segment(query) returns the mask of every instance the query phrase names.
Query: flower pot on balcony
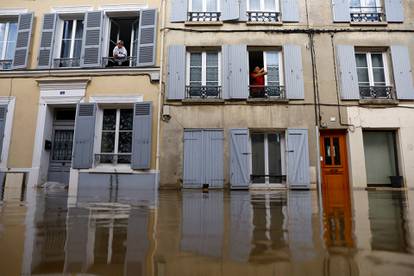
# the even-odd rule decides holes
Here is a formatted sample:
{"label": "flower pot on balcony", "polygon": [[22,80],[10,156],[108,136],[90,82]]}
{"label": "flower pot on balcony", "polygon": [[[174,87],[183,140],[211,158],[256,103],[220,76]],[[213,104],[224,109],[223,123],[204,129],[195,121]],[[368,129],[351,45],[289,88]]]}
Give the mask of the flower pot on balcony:
{"label": "flower pot on balcony", "polygon": [[401,176],[390,176],[391,186],[394,188],[402,188],[403,184],[403,177]]}

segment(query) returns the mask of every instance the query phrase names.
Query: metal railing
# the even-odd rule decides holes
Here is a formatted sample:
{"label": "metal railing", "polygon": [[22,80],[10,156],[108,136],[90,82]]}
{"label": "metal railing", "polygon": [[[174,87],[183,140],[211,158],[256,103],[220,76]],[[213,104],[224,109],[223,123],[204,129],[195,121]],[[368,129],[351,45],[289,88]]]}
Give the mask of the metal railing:
{"label": "metal railing", "polygon": [[65,68],[80,67],[80,58],[58,58],[53,60],[53,67],[56,68]]}
{"label": "metal railing", "polygon": [[0,70],[11,70],[12,68],[12,66],[13,60],[0,60]]}
{"label": "metal railing", "polygon": [[101,64],[103,68],[114,67],[134,67],[136,66],[137,58],[133,56],[130,56],[120,59],[112,57],[103,57],[102,60],[102,64]]}
{"label": "metal railing", "polygon": [[116,154],[110,153],[101,153],[99,154],[95,154],[95,163],[96,165],[103,164],[112,164],[114,165],[119,164],[130,164],[131,162],[131,153],[120,153]]}
{"label": "metal railing", "polygon": [[249,97],[252,98],[277,98],[284,99],[285,97],[285,88],[284,86],[276,85],[250,85],[249,88]]}
{"label": "metal railing", "polygon": [[188,12],[188,21],[193,22],[216,22],[220,21],[221,12]]}
{"label": "metal railing", "polygon": [[351,22],[363,23],[370,22],[384,22],[386,21],[385,16],[385,14],[382,7],[352,7],[350,8],[351,14],[350,12],[351,18]]}
{"label": "metal railing", "polygon": [[205,86],[199,86],[189,85],[191,86],[186,86],[186,98],[200,98],[204,99],[209,98],[213,98],[220,99],[221,97],[221,86],[209,86],[211,85]]}
{"label": "metal railing", "polygon": [[272,23],[281,22],[281,13],[279,12],[271,12],[253,11],[248,11],[247,14],[247,18],[248,22],[255,22]]}
{"label": "metal railing", "polygon": [[390,86],[359,86],[360,95],[361,99],[395,99],[395,92],[394,87]]}

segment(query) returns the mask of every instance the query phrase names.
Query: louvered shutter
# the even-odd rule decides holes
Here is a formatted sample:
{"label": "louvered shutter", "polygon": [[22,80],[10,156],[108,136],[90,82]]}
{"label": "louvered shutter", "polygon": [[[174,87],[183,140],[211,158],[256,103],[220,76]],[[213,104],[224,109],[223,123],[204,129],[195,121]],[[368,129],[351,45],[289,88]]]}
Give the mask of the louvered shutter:
{"label": "louvered shutter", "polygon": [[54,43],[55,32],[57,16],[54,12],[50,14],[45,14],[43,18],[42,32],[40,45],[38,59],[38,68],[44,69],[51,68],[52,66],[53,47]]}
{"label": "louvered shutter", "polygon": [[360,98],[357,72],[354,46],[350,45],[339,45],[336,47],[337,57],[337,68],[339,76],[340,84],[341,98],[344,100],[357,100]]}
{"label": "louvered shutter", "polygon": [[298,0],[281,0],[282,20],[284,22],[299,22],[299,7]]}
{"label": "louvered shutter", "polygon": [[[3,150],[3,146],[5,127],[7,115],[7,105],[0,105],[0,162]],[[0,183],[1,185],[1,181]]]}
{"label": "louvered shutter", "polygon": [[77,107],[77,113],[75,125],[73,157],[72,160],[72,167],[75,169],[84,169],[91,168],[93,164],[93,152],[95,133],[96,109],[96,104],[90,103],[80,103]]}
{"label": "louvered shutter", "polygon": [[100,11],[96,12],[86,12],[85,17],[84,31],[82,43],[82,50],[81,67],[97,67],[101,66],[101,50],[102,30],[103,12]]}
{"label": "louvered shutter", "polygon": [[403,22],[404,20],[404,12],[403,1],[401,0],[384,0],[385,9],[385,13],[387,22]]}
{"label": "louvered shutter", "polygon": [[137,66],[141,67],[146,66],[154,66],[155,64],[156,49],[157,31],[157,9],[147,9],[140,12],[139,37],[138,45],[137,50]]}
{"label": "louvered shutter", "polygon": [[185,22],[187,20],[188,4],[188,0],[171,0],[171,4],[170,9],[171,7],[170,14],[170,22],[175,23],[181,22]]}
{"label": "louvered shutter", "polygon": [[18,20],[18,25],[16,45],[13,62],[13,69],[20,69],[27,68],[28,64],[28,58],[30,50],[33,22],[34,17],[33,13],[27,13],[25,14],[20,14]]}
{"label": "louvered shutter", "polygon": [[287,147],[288,157],[287,155],[288,169],[287,181],[290,189],[308,189],[310,186],[309,161],[308,131],[307,129],[288,129],[287,134]]}
{"label": "louvered shutter", "polygon": [[414,94],[413,73],[410,61],[410,56],[408,48],[406,46],[396,45],[391,46],[391,50],[393,69],[397,98],[401,100],[414,100]]}
{"label": "louvered shutter", "polygon": [[222,86],[223,90],[224,98],[235,99],[247,99],[249,96],[249,87],[248,54],[246,45],[223,45],[222,52],[223,52],[222,71],[223,76],[222,79]]}
{"label": "louvered shutter", "polygon": [[239,14],[240,10],[239,6],[240,0],[219,0],[221,1],[220,3],[221,15],[220,20],[225,21],[229,21],[238,20],[239,18]]}
{"label": "louvered shutter", "polygon": [[299,45],[289,45],[283,45],[283,52],[285,71],[284,73],[285,77],[286,95],[288,99],[304,99],[304,83],[303,70],[301,48]]}
{"label": "louvered shutter", "polygon": [[204,183],[203,168],[203,162],[204,158],[203,153],[202,130],[184,130],[184,149],[183,172],[183,188],[201,188]]}
{"label": "louvered shutter", "polygon": [[249,129],[230,129],[230,183],[232,189],[249,189],[251,171],[250,170],[250,162],[251,154],[249,138]]}
{"label": "louvered shutter", "polygon": [[152,136],[152,102],[140,102],[135,104],[134,110],[133,133],[132,147],[131,168],[134,169],[150,169],[151,163]]}
{"label": "louvered shutter", "polygon": [[239,21],[247,21],[247,1],[250,1],[248,0],[239,0]]}
{"label": "louvered shutter", "polygon": [[336,22],[350,22],[351,18],[350,17],[350,0],[332,0],[333,17],[333,21]]}
{"label": "louvered shutter", "polygon": [[203,174],[204,178],[204,183],[209,184],[209,187],[216,188],[223,188],[224,184],[224,169],[223,171],[224,163],[224,149],[224,135],[222,130],[203,130],[203,143],[202,148],[203,152],[202,157],[204,160],[204,170]]}
{"label": "louvered shutter", "polygon": [[168,49],[168,70],[167,91],[167,95],[168,99],[173,100],[180,100],[185,98],[185,77],[186,73],[185,69],[186,63],[186,50],[184,45],[171,45]]}

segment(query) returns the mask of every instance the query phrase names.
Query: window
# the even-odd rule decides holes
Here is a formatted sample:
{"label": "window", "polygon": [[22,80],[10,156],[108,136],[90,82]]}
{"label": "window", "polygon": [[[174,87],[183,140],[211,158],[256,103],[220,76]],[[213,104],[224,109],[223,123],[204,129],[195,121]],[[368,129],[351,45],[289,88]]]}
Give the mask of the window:
{"label": "window", "polygon": [[209,97],[214,97],[219,98],[221,90],[220,77],[220,53],[217,51],[196,51],[192,52],[188,52],[187,55],[187,91],[187,98],[196,97],[200,97],[204,98]]}
{"label": "window", "polygon": [[104,109],[103,112],[101,146],[101,153],[97,155],[99,163],[125,164],[129,164],[131,160],[132,144],[133,114],[133,109]]}
{"label": "window", "polygon": [[281,21],[279,5],[279,0],[249,0],[248,2],[247,13],[248,21],[255,22],[277,22]]}
{"label": "window", "polygon": [[62,37],[60,47],[60,51],[59,58],[55,60],[55,67],[80,67],[80,59],[82,46],[83,32],[83,20],[64,20],[62,26]]}
{"label": "window", "polygon": [[14,55],[16,46],[17,34],[17,21],[5,21],[0,23],[0,69],[11,69],[12,60],[14,59]]}
{"label": "window", "polygon": [[383,10],[381,0],[351,0],[351,22],[378,22],[385,21],[384,13]]}
{"label": "window", "polygon": [[189,6],[188,21],[219,21],[220,16],[219,7],[219,2],[216,0],[190,0],[189,2]]}

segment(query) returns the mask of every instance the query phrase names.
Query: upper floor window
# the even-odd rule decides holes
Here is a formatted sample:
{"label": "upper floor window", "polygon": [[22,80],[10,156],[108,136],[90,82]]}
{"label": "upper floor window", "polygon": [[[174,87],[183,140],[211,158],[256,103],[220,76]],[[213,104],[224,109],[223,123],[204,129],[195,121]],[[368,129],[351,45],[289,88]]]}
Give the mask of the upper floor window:
{"label": "upper floor window", "polygon": [[351,15],[351,22],[381,22],[385,21],[385,17],[381,0],[351,0],[351,5],[350,9]]}
{"label": "upper floor window", "polygon": [[79,19],[75,19],[73,20],[63,20],[62,23],[61,37],[58,41],[60,49],[59,53],[59,58],[55,59],[55,67],[79,67],[82,47],[83,31],[83,20]]}
{"label": "upper floor window", "polygon": [[215,22],[220,20],[219,3],[217,0],[189,0],[189,4],[188,21],[208,21]]}
{"label": "upper floor window", "polygon": [[248,0],[247,17],[248,21],[253,22],[281,22],[281,17],[279,4],[279,0]]}
{"label": "upper floor window", "polygon": [[15,52],[17,36],[17,20],[15,21],[6,21],[0,22],[0,68],[5,69],[10,69],[11,67]]}

